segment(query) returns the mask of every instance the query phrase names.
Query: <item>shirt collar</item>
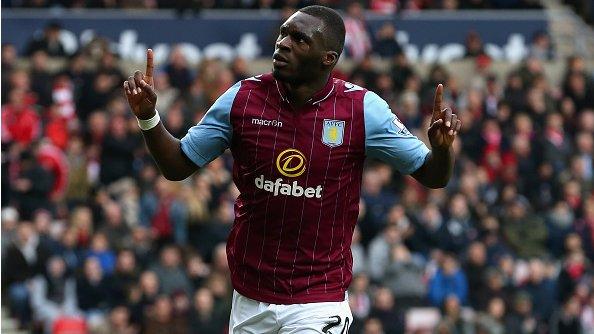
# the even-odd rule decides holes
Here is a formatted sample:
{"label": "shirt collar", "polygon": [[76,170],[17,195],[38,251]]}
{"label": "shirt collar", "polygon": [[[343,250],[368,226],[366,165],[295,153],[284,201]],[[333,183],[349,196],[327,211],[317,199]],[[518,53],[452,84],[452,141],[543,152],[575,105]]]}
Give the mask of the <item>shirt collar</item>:
{"label": "shirt collar", "polygon": [[[307,104],[318,104],[330,97],[334,91],[334,79],[330,76],[327,82],[324,87],[315,93],[307,102]],[[288,102],[287,95],[288,93],[284,85],[280,83],[275,79],[276,86],[280,96],[283,101]]]}

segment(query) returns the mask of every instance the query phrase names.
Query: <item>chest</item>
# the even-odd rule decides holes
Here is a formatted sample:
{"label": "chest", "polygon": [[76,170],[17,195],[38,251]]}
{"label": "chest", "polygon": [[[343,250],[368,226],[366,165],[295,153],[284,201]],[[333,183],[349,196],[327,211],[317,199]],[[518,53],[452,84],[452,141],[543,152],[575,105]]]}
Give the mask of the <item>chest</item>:
{"label": "chest", "polygon": [[233,127],[233,137],[232,146],[235,159],[245,169],[244,173],[272,174],[279,177],[292,178],[310,175],[326,175],[339,174],[344,165],[349,165],[364,158],[364,129],[362,109],[353,99],[341,98],[335,95],[315,105],[307,105],[297,110],[282,102],[279,97],[261,94],[254,94],[245,97],[245,102],[236,107],[244,106],[232,112],[231,122]]}

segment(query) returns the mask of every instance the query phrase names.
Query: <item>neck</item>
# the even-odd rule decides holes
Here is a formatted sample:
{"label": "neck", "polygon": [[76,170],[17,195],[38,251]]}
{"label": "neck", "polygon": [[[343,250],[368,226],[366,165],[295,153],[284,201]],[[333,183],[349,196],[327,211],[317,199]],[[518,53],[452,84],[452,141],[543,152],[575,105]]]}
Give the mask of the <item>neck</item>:
{"label": "neck", "polygon": [[285,82],[283,83],[286,88],[288,94],[288,98],[291,103],[296,107],[301,107],[307,103],[309,99],[313,98],[313,95],[324,87],[328,81],[331,73],[325,73],[316,79],[306,82],[298,84],[287,83]]}

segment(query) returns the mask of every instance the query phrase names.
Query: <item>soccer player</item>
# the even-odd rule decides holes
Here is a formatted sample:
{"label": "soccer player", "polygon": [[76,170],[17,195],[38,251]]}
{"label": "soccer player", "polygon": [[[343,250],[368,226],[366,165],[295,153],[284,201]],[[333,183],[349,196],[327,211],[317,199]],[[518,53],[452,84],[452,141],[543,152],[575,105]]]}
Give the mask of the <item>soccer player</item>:
{"label": "soccer player", "polygon": [[273,55],[272,73],[255,76],[237,83],[220,96],[203,118],[181,141],[173,137],[164,127],[155,108],[157,96],[153,86],[153,52],[148,49],[146,73],[137,71],[124,82],[124,89],[131,108],[138,119],[148,148],[165,177],[171,180],[183,180],[230,148],[234,158],[233,179],[240,192],[235,205],[235,221],[227,242],[227,253],[234,293],[230,321],[230,332],[238,333],[346,333],[353,320],[345,294],[352,277],[351,239],[357,216],[364,159],[368,156],[378,158],[430,188],[444,187],[450,178],[454,163],[451,145],[462,124],[449,108],[442,108],[442,85],[437,86],[432,118],[428,133],[431,149],[410,133],[378,95],[361,87],[330,77],[343,48],[346,31],[341,17],[333,10],[320,6],[309,6],[298,11],[282,24]]}

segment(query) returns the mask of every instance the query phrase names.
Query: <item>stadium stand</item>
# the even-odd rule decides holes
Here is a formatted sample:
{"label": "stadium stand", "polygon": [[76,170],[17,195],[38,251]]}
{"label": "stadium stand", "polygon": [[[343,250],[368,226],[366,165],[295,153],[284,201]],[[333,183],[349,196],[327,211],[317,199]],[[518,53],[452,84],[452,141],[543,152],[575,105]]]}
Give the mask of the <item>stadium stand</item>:
{"label": "stadium stand", "polygon": [[[371,1],[366,7],[379,10],[545,7],[560,14],[550,18],[548,33],[537,33],[529,43],[527,54],[516,62],[491,56],[480,34],[468,30],[461,59],[430,63],[411,59],[389,25],[373,33],[354,24],[351,33],[361,37],[334,74],[377,92],[414,134],[425,140],[435,84],[445,83],[447,102],[465,122],[454,147],[457,155],[455,174],[447,188],[430,191],[378,162],[370,161],[364,171],[359,220],[352,246],[354,278],[348,295],[355,320],[350,333],[594,333],[594,65],[591,29],[560,3],[524,1]],[[72,54],[57,36],[62,26],[56,21],[21,45],[4,41],[1,48],[2,92],[2,331],[18,333],[18,329],[42,333],[225,333],[232,294],[224,244],[234,219],[233,204],[238,193],[231,181],[232,155],[226,154],[183,182],[166,182],[147,153],[135,119],[131,115],[120,87],[125,77],[145,64],[113,52],[108,39],[97,35]],[[155,82],[161,116],[167,128],[179,139],[198,122],[215,99],[235,82],[270,69],[268,55],[251,59],[237,57],[227,61],[203,59],[195,65],[181,47],[173,47],[158,65]],[[2,7],[57,7],[166,8],[171,1],[11,1],[2,1]],[[279,8],[302,4],[295,1],[186,1],[183,8]],[[581,15],[592,9],[581,3],[572,3]],[[344,12],[356,21],[356,9]],[[341,3],[321,1],[341,8]]]}

